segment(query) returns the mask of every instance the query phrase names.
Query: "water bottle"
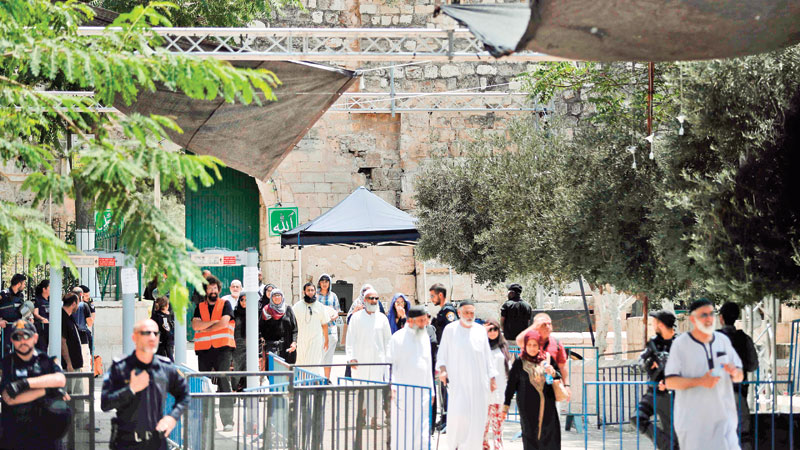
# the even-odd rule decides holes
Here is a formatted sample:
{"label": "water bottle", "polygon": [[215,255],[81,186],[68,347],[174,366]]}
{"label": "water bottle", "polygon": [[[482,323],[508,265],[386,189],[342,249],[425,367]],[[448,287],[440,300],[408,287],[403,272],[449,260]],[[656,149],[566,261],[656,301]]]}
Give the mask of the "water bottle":
{"label": "water bottle", "polygon": [[[551,385],[553,384],[553,377],[549,373],[545,372],[545,380],[546,384]],[[544,366],[546,370],[549,365],[549,363],[545,362],[544,365]]]}

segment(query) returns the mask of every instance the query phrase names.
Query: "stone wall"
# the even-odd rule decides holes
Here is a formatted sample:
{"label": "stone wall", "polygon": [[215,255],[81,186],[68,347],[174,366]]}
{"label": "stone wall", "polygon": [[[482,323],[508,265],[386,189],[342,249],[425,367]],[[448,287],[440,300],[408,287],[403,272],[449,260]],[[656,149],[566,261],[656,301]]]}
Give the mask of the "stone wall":
{"label": "stone wall", "polygon": [[[273,175],[277,192],[263,188],[265,208],[280,202],[285,206],[298,206],[301,224],[316,217],[335,205],[362,184],[390,203],[414,214],[414,181],[422,164],[434,155],[456,157],[462,154],[461,141],[471,140],[479,133],[505,133],[509,121],[525,113],[459,113],[347,114],[330,112],[324,115],[282,163]],[[299,266],[300,257],[296,249],[280,248],[279,238],[267,236],[263,230],[260,248],[265,280],[278,284],[297,301],[301,284],[316,279],[320,273],[330,273],[332,278],[352,282],[357,290],[363,283],[372,283],[387,300],[396,292],[408,293],[414,301],[425,302],[428,296],[427,288],[435,282],[441,282],[452,291],[449,297],[456,300],[471,298],[487,304],[479,306],[479,317],[497,317],[497,302],[506,296],[503,287],[496,290],[476,284],[472,275],[450,274],[448,267],[432,262],[415,261],[413,248],[396,247],[353,250],[341,247],[305,248],[302,252],[302,272]],[[352,69],[368,69],[352,90],[368,92],[388,92],[392,74],[397,92],[441,92],[457,90],[520,91],[521,85],[514,77],[535,68],[534,64],[504,62],[492,60],[466,63],[444,62],[386,68],[397,63],[371,62],[337,64]],[[404,1],[304,0],[305,11],[285,11],[283,15],[263,25],[275,27],[349,27],[454,28],[456,23],[443,16],[433,18],[434,2],[430,0]],[[262,219],[266,219],[266,211],[262,211]]]}

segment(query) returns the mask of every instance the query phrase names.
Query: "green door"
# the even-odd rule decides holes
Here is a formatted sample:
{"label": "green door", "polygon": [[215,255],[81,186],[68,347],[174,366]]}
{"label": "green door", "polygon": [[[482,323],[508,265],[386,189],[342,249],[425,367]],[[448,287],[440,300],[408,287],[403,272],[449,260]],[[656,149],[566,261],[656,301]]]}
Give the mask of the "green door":
{"label": "green door", "polygon": [[[199,187],[197,191],[186,190],[186,237],[193,242],[196,248],[200,251],[211,248],[221,248],[233,251],[240,251],[250,248],[258,248],[259,238],[259,219],[260,195],[254,178],[241,172],[228,168],[221,168],[221,179],[208,188]],[[207,267],[223,284],[222,295],[228,295],[230,282],[235,279],[242,280],[243,269],[240,265],[236,267]],[[190,326],[188,333],[193,334]]]}

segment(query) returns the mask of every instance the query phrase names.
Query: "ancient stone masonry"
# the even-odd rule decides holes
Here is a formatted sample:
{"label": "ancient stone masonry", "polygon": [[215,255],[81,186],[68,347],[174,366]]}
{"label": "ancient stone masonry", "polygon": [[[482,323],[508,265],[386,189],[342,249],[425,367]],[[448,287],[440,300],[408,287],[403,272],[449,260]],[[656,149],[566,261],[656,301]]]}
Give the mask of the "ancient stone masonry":
{"label": "ancient stone masonry", "polygon": [[[317,217],[339,202],[360,185],[364,185],[393,205],[414,214],[413,187],[420,165],[433,156],[460,157],[462,150],[458,142],[473,139],[479,133],[505,133],[508,122],[524,113],[502,112],[491,113],[453,112],[386,114],[348,114],[331,112],[323,116],[278,168],[274,176],[278,191],[267,195],[263,202],[269,207],[280,201],[284,205],[297,205],[301,223]],[[412,248],[382,248],[351,250],[338,247],[304,248],[302,256],[303,282],[316,278],[322,272],[330,273],[335,279],[344,279],[358,286],[370,281],[387,300],[394,292],[402,292],[423,303],[427,298],[427,288],[423,283],[441,282],[454,288],[454,299],[473,298],[480,301],[496,301],[505,296],[504,292],[495,292],[476,284],[470,275],[453,274],[452,283],[448,269],[434,263],[427,263],[428,273],[423,275],[423,264],[414,260]],[[393,76],[395,92],[498,91],[519,91],[522,85],[515,77],[534,68],[533,64],[489,60],[465,63],[415,61],[419,64],[387,68],[398,63],[363,62],[359,64],[335,64],[352,69],[364,69],[362,78],[353,89],[364,92],[388,92]],[[455,23],[449,18],[433,16],[434,2],[426,0],[415,1],[304,0],[305,10],[286,10],[276,19],[264,24],[273,27],[348,27],[455,28]],[[268,237],[263,231],[261,245],[265,279],[279,284],[297,299],[299,287],[296,249],[280,248],[278,237]],[[495,311],[487,310],[487,315],[495,315]]]}

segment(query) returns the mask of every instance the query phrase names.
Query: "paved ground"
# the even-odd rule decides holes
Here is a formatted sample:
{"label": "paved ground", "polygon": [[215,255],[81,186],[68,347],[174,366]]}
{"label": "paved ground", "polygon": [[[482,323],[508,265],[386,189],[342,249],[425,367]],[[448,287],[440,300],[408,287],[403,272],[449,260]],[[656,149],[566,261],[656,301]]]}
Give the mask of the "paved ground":
{"label": "paved ground", "polygon": [[[635,433],[625,430],[620,438],[618,427],[609,428],[606,432],[604,447],[603,442],[603,433],[594,426],[590,426],[588,437],[574,429],[568,432],[564,430],[564,416],[561,420],[562,432],[562,449],[568,450],[589,449],[649,449],[654,448],[649,440],[643,440],[637,445]],[[103,413],[100,409],[100,400],[101,380],[97,379],[95,400],[96,424],[101,430],[96,434],[96,448],[107,448],[110,435],[110,424],[112,413]],[[519,432],[519,424],[507,422],[503,428],[505,450],[522,450],[522,443],[519,438],[515,439]],[[214,440],[216,449],[241,448],[241,442],[237,445],[235,432],[226,433],[221,431],[221,424],[218,420],[218,429]],[[447,433],[439,435],[434,435],[430,449],[447,449]],[[330,378],[335,382],[340,377],[344,377],[344,368],[334,368]],[[77,436],[76,448],[85,448],[81,443],[87,442],[87,435]],[[190,351],[188,366],[197,367],[196,358]],[[334,363],[343,363],[345,358],[343,354],[336,354]]]}

